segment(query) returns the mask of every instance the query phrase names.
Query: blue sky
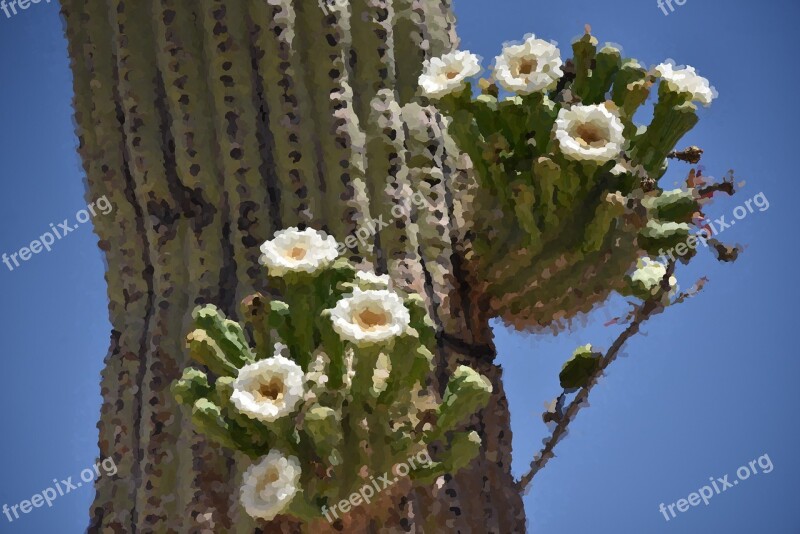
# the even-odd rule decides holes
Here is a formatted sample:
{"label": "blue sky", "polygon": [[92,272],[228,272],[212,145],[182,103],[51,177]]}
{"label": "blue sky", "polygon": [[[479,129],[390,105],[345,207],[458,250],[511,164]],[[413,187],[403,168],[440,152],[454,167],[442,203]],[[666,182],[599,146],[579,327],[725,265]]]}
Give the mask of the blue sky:
{"label": "blue sky", "polygon": [[[798,286],[792,279],[798,259],[793,205],[800,189],[794,164],[797,111],[793,91],[800,85],[794,52],[800,4],[790,0],[707,2],[689,0],[666,17],[653,0],[543,2],[538,0],[455,0],[462,46],[490,60],[505,41],[521,39],[527,32],[559,43],[567,56],[570,42],[589,23],[600,40],[622,44],[625,53],[651,66],[667,58],[693,65],[713,82],[721,95],[684,142],[704,147],[706,174],[719,177],[732,168],[745,186],[737,197],[719,202],[711,210],[718,218],[761,191],[770,200],[770,209],[752,214],[724,233],[724,240],[745,244],[748,250],[735,265],[718,264],[706,255],[678,274],[684,287],[704,273],[712,280],[701,296],[667,312],[650,323],[592,393],[590,408],[582,411],[551,463],[538,475],[525,501],[532,533],[748,532],[793,533],[800,531],[800,512],[793,498],[800,469],[796,378],[800,372],[794,336]],[[99,404],[99,374],[107,347],[108,329],[102,260],[88,224],[57,241],[51,252],[38,254],[12,272],[0,263],[0,290],[5,304],[0,312],[5,333],[0,371],[6,385],[0,391],[5,432],[0,444],[0,503],[14,504],[71,475],[74,480],[95,461]],[[12,253],[87,206],[71,116],[71,82],[57,5],[41,2],[9,20],[0,12],[0,252]],[[515,335],[498,324],[496,334],[512,411],[516,475],[523,473],[547,432],[539,417],[545,401],[558,394],[559,367],[577,345],[589,342],[605,349],[618,330],[602,326],[626,308],[618,298],[588,318],[584,327],[560,337]],[[0,515],[0,533],[84,532],[93,491],[85,485],[11,524]],[[676,502],[709,483],[709,477],[719,478],[767,453],[775,470],[757,475],[667,522],[658,510],[659,504]],[[684,178],[676,165],[662,183],[670,186]]]}

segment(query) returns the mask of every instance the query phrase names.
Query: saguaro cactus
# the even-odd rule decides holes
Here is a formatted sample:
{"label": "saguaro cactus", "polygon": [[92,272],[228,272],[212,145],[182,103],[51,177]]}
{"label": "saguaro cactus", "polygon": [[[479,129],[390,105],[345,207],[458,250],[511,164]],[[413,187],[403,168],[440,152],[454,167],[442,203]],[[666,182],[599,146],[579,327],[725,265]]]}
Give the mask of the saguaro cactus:
{"label": "saguaro cactus", "polygon": [[[103,408],[99,425],[101,454],[118,459],[119,475],[98,484],[90,532],[232,532],[254,528],[237,503],[242,469],[228,452],[195,431],[169,389],[189,362],[183,341],[196,304],[213,304],[230,319],[242,320],[237,303],[267,286],[257,247],[281,228],[309,226],[327,231],[347,246],[347,258],[389,274],[398,288],[420,296],[436,330],[432,389],[443,394],[449,373],[465,364],[491,379],[493,391],[488,407],[474,418],[484,438],[476,461],[438,485],[396,491],[377,525],[409,525],[420,530],[468,530],[478,523],[493,532],[523,531],[523,510],[510,473],[510,439],[507,408],[486,317],[473,295],[465,262],[471,181],[468,162],[444,132],[443,118],[435,108],[411,102],[424,59],[449,51],[455,44],[454,21],[449,3],[438,0],[355,0],[351,2],[290,1],[160,0],[145,3],[66,0],[62,3],[74,75],[77,131],[91,197],[104,193],[115,206],[116,219],[98,223],[96,231],[107,261],[112,337],[102,382]],[[373,230],[350,242],[346,238],[371,221]],[[285,528],[299,528],[294,520],[284,519]]]}
{"label": "saguaro cactus", "polygon": [[[540,64],[511,51],[494,76],[520,95],[504,100],[491,82],[479,97],[466,90],[440,95],[424,76],[457,46],[450,0],[62,0],[74,77],[77,130],[90,198],[105,195],[115,205],[114,216],[94,219],[106,263],[112,334],[102,381],[103,406],[99,426],[101,455],[115,457],[118,475],[98,479],[89,532],[289,532],[343,530],[350,532],[525,532],[521,492],[512,477],[510,416],[488,324],[496,316],[520,328],[543,328],[587,310],[615,290],[666,301],[668,291],[649,273],[625,277],[640,256],[684,237],[705,196],[698,191],[665,193],[655,187],[669,152],[696,120],[695,107],[684,93],[663,85],[652,125],[638,130],[632,116],[648,97],[656,76],[588,35],[574,44],[574,60],[553,70],[542,91],[535,90]],[[395,352],[346,347],[335,334],[335,304],[344,291],[379,282],[356,271],[388,276],[410,318]],[[320,229],[336,239],[342,259],[313,280],[287,280],[277,290],[268,284],[258,247],[286,228]],[[382,469],[402,455],[425,448],[438,463],[382,495],[381,505],[353,512],[330,525],[313,508],[347,492],[363,475],[354,466]],[[279,462],[288,478],[302,486],[303,497],[259,515],[278,518],[257,525],[238,500],[248,462],[264,457],[249,475],[273,476],[268,467]],[[612,114],[615,122],[602,141],[620,144],[614,156],[600,162],[574,161],[551,127],[559,120],[580,125],[582,113]],[[271,414],[236,404],[247,377],[281,372],[279,382],[258,383],[261,398],[281,398],[292,406]],[[565,390],[583,387],[612,359],[580,356],[565,368]],[[298,398],[290,382],[302,374],[309,388]],[[591,146],[597,131],[574,134]],[[348,361],[346,350],[362,351]]]}

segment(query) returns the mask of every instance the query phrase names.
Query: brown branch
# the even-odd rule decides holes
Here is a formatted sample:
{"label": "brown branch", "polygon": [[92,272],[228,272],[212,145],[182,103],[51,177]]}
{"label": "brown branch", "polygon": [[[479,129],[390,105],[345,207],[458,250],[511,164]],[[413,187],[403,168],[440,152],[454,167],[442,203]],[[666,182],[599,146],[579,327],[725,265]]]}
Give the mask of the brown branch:
{"label": "brown branch", "polygon": [[[654,297],[638,306],[632,313],[633,318],[628,326],[614,342],[601,360],[597,370],[564,411],[559,410],[554,419],[557,423],[542,449],[531,463],[530,470],[517,481],[517,490],[524,495],[533,478],[546,464],[554,456],[553,452],[556,446],[567,434],[569,425],[575,418],[580,410],[587,405],[588,398],[591,391],[608,366],[616,359],[627,341],[640,331],[641,326],[652,317],[664,311],[665,307],[661,300],[665,293],[669,291],[669,279],[674,271],[674,264],[671,264],[662,283],[662,290]],[[672,304],[679,304],[699,293],[707,282],[707,278],[701,278],[692,289],[677,296]]]}
{"label": "brown branch", "polygon": [[712,183],[698,189],[698,195],[702,198],[711,198],[718,192],[723,192],[732,197],[736,192],[736,185],[733,173],[733,171],[729,171],[728,175],[720,182]]}

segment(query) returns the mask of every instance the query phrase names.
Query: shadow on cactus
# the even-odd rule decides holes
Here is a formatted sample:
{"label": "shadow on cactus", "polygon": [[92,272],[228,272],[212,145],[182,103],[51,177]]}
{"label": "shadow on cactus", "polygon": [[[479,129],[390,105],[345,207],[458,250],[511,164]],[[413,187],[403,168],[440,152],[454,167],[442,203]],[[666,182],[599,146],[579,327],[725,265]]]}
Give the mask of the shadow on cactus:
{"label": "shadow on cactus", "polygon": [[257,293],[242,301],[242,324],[228,319],[212,305],[194,310],[194,330],[186,336],[189,353],[199,367],[188,367],[172,387],[177,401],[191,408],[196,429],[225,447],[247,454],[255,463],[245,473],[240,500],[249,515],[266,521],[284,513],[307,521],[320,518],[320,508],[339,501],[364,484],[365,473],[382,473],[399,461],[426,450],[435,441],[446,440],[446,451],[409,475],[422,483],[465,466],[478,452],[481,443],[474,433],[456,431],[459,425],[488,402],[492,387],[487,379],[468,367],[457,368],[440,404],[426,397],[426,379],[432,369],[435,333],[421,298],[392,288],[388,277],[356,270],[347,260],[337,258],[337,242],[320,231],[290,229],[279,232],[262,246],[262,260],[270,274],[270,287],[280,299]]}
{"label": "shadow on cactus", "polygon": [[[507,45],[495,60],[490,79],[480,79],[480,94],[475,96],[468,80],[481,70],[478,57],[462,50],[428,61],[420,80],[421,92],[450,118],[449,131],[473,162],[483,193],[476,195],[474,261],[494,314],[523,329],[550,326],[602,302],[613,291],[626,291],[626,276],[646,255],[658,255],[689,238],[692,222],[702,227],[702,207],[719,188],[702,188],[688,179],[685,190],[664,191],[657,183],[667,170],[668,158],[697,164],[703,151],[697,148],[675,153],[676,144],[698,123],[698,104],[709,106],[717,93],[692,67],[678,68],[668,61],[648,70],[634,59],[624,59],[619,49],[611,45],[600,47],[587,26],[587,33],[573,43],[573,58],[564,62],[555,44],[530,36],[520,44]],[[653,111],[648,125],[638,125],[637,117],[648,116],[645,105],[653,95]]]}

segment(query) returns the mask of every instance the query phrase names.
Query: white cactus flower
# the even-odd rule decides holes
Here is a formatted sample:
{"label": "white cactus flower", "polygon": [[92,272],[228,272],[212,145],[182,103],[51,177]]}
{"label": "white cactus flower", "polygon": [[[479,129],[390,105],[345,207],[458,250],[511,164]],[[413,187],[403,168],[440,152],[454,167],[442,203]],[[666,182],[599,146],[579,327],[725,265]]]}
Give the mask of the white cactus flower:
{"label": "white cactus flower", "polygon": [[602,164],[617,158],[622,151],[625,140],[623,133],[624,128],[618,116],[610,111],[603,105],[575,105],[568,109],[563,107],[559,112],[555,125],[555,136],[558,141],[562,152],[567,158],[579,161],[589,161]]}
{"label": "white cactus flower", "polygon": [[357,345],[362,346],[384,342],[403,333],[409,325],[410,315],[401,298],[396,294],[387,290],[363,290],[356,288],[351,296],[341,299],[330,312],[334,329],[342,339],[350,341]]}
{"label": "white cactus flower", "polygon": [[504,48],[502,54],[495,59],[494,78],[508,91],[524,95],[548,90],[554,88],[563,75],[561,58],[559,49],[553,44],[530,35],[521,45],[509,45]]}
{"label": "white cactus flower", "polygon": [[280,451],[273,449],[257,463],[249,467],[244,474],[242,486],[240,492],[240,501],[248,514],[254,518],[270,520],[287,509],[295,495],[300,491],[299,485],[301,472],[301,467],[298,459],[293,456],[284,456]]}
{"label": "white cactus flower", "polygon": [[481,69],[479,57],[467,51],[456,51],[425,61],[422,74],[419,78],[419,82],[423,95],[432,99],[438,99],[459,89],[466,79],[479,73]]}
{"label": "white cactus flower", "polygon": [[231,400],[238,410],[250,418],[266,422],[271,422],[292,413],[305,394],[305,378],[302,368],[292,361],[282,356],[275,356],[242,367],[233,383],[233,392]]}
{"label": "white cactus flower", "polygon": [[260,248],[262,255],[259,261],[268,268],[270,275],[275,276],[283,276],[290,272],[301,272],[313,274],[329,266],[338,256],[338,245],[335,239],[323,232],[308,228],[301,231],[294,227],[276,232],[272,240],[266,241]]}
{"label": "white cactus flower", "polygon": [[692,100],[700,103],[708,107],[718,95],[717,91],[711,86],[709,80],[697,74],[695,69],[689,65],[684,68],[678,68],[671,62],[666,62],[656,66],[655,70],[662,79],[667,83],[671,90],[677,92],[691,95]]}
{"label": "white cactus flower", "polygon": [[[636,269],[631,276],[632,282],[651,294],[656,295],[660,289],[662,281],[667,272],[667,267],[663,264],[648,257],[643,257],[638,260]],[[677,278],[671,275],[669,281],[673,294],[677,289]]]}

